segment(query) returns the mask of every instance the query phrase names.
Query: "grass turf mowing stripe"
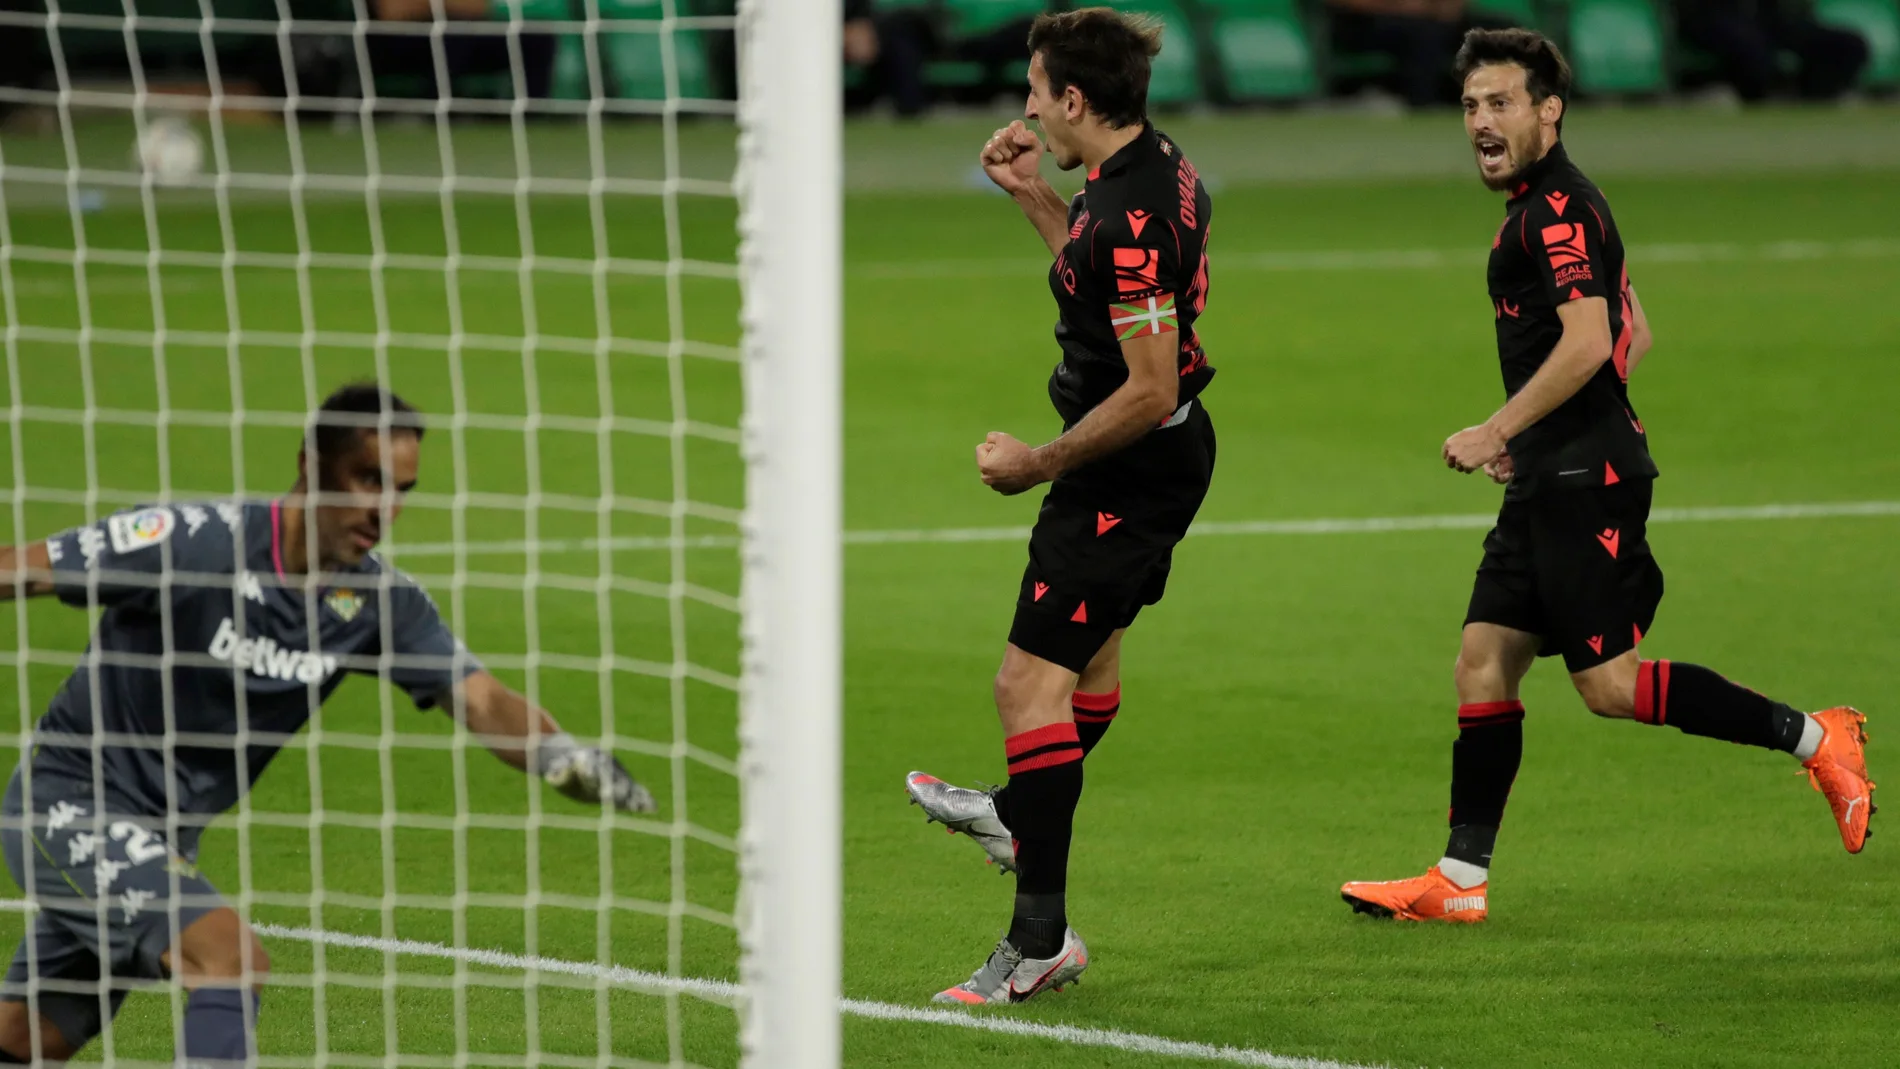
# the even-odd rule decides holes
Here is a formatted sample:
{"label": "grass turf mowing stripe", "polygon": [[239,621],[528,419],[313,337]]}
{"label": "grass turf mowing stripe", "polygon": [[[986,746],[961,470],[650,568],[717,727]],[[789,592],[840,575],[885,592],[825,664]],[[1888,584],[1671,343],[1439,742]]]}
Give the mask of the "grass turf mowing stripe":
{"label": "grass turf mowing stripe", "polygon": [[[1089,1047],[1110,1048],[1127,1052],[1274,1069],[1367,1069],[1371,1067],[1325,1060],[1279,1055],[1258,1049],[1216,1045],[1100,1028],[1032,1022],[955,1010],[939,1010],[848,998],[840,1000],[841,1011],[848,1015],[884,1021],[957,1027]],[[657,995],[681,994],[732,1005],[742,996],[742,988],[731,982],[669,976],[627,968],[404,939],[394,939],[260,923],[252,925],[260,935],[333,947],[456,961],[472,965],[557,973],[601,979],[611,985]]]}
{"label": "grass turf mowing stripe", "polygon": [[[1637,264],[1732,262],[1793,262],[1830,259],[1881,259],[1900,256],[1900,239],[1858,239],[1839,241],[1780,240],[1761,243],[1671,243],[1630,246],[1628,258]],[[1298,272],[1428,269],[1482,264],[1488,250],[1421,249],[1280,251],[1220,254],[1220,270],[1242,269],[1269,272]],[[985,277],[1045,265],[1047,260],[1014,258],[977,260],[868,261],[846,266],[846,276],[885,279]]]}
{"label": "grass turf mowing stripe", "polygon": [[[1355,518],[1324,518],[1304,520],[1211,521],[1193,525],[1188,536],[1237,535],[1305,535],[1368,533],[1489,528],[1495,521],[1495,513]],[[735,535],[702,535],[676,540],[659,537],[625,537],[610,539],[522,540],[392,545],[386,548],[390,558],[453,556],[458,548],[471,555],[498,554],[550,554],[612,550],[652,550],[678,548],[736,548],[740,542]],[[1652,511],[1648,523],[1707,523],[1822,518],[1884,517],[1900,515],[1900,501],[1871,501],[1771,504],[1763,505],[1662,508]],[[873,545],[1013,541],[1029,537],[1028,526],[963,528],[868,530],[845,532],[844,540],[847,545]]]}
{"label": "grass turf mowing stripe", "polygon": [[[1883,259],[1900,257],[1900,238],[1831,241],[1783,240],[1759,243],[1670,243],[1630,246],[1629,259],[1640,264],[1735,262],[1795,262],[1834,259]],[[1468,249],[1420,249],[1271,251],[1221,254],[1220,268],[1275,272],[1303,272],[1429,269],[1480,264],[1486,254]],[[846,276],[883,280],[983,277],[1042,268],[1048,262],[1025,258],[977,260],[929,259],[906,261],[868,261],[846,266]],[[88,294],[150,294],[150,266],[117,264],[80,252],[58,251],[62,258],[77,259],[92,267],[120,267],[126,274],[88,277]],[[28,277],[16,266],[26,260],[13,258],[14,292],[21,296],[71,296],[75,291],[69,267],[61,266],[62,277]],[[558,275],[573,274],[564,268],[535,268],[532,260],[519,260],[504,274],[485,265],[456,276],[463,286],[501,285],[513,290],[520,288],[520,267]],[[365,275],[374,271],[396,286],[421,285],[433,292],[441,287],[439,268],[451,262],[450,256],[435,257],[438,275],[411,281],[412,267],[377,267],[372,256],[344,257]],[[192,275],[161,275],[166,264],[160,255],[161,291],[172,294],[223,292],[223,280]],[[296,285],[297,277],[280,270],[247,275],[245,285]],[[651,277],[650,261],[609,271],[610,276]],[[236,267],[245,267],[245,254],[238,253]]]}

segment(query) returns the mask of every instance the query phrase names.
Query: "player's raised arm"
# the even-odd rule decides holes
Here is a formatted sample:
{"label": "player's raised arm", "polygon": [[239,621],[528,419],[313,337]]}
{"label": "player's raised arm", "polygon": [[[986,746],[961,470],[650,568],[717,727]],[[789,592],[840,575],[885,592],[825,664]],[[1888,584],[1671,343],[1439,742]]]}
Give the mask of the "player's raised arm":
{"label": "player's raised arm", "polygon": [[1047,245],[1052,256],[1059,256],[1068,240],[1067,204],[1038,171],[1045,150],[1042,140],[1020,119],[995,132],[985,144],[979,158],[985,172],[997,186],[1012,196]]}

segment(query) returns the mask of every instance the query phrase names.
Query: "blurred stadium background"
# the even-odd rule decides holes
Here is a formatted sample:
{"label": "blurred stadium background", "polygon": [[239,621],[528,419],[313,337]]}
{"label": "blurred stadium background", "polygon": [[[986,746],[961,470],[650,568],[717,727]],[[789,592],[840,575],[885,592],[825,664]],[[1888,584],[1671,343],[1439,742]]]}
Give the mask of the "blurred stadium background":
{"label": "blurred stadium background", "polygon": [[[1488,412],[1499,392],[1481,271],[1500,205],[1475,182],[1445,68],[1459,27],[1507,21],[1544,28],[1571,52],[1580,86],[1565,141],[1615,205],[1659,344],[1632,387],[1664,472],[1654,539],[1672,588],[1646,650],[1747,667],[1743,681],[1815,706],[1850,700],[1870,711],[1878,777],[1899,615],[1891,549],[1900,519],[1900,107],[1900,0],[1667,4],[1643,0],[1323,5],[1295,0],[1128,0],[1168,23],[1152,108],[1213,189],[1212,296],[1204,320],[1223,469],[1165,601],[1130,640],[1124,716],[1089,768],[1070,897],[1098,959],[1087,984],[1009,1016],[1188,1041],[1346,1063],[1467,1067],[1900,1065],[1892,932],[1900,874],[1880,837],[1860,859],[1842,857],[1822,801],[1773,758],[1591,722],[1551,668],[1532,676],[1527,756],[1499,857],[1492,924],[1473,932],[1395,930],[1349,917],[1333,893],[1341,879],[1407,875],[1436,851],[1452,722],[1449,662],[1493,487],[1443,471],[1437,443]],[[390,949],[396,939],[718,981],[734,980],[734,510],[740,505],[731,7],[698,0],[472,1],[441,28],[414,6],[228,0],[58,3],[0,3],[0,262],[7,274],[7,538],[25,538],[155,494],[278,493],[289,480],[297,413],[339,379],[378,374],[447,423],[391,551],[426,580],[473,646],[581,733],[613,728],[666,807],[657,821],[572,822],[479,754],[460,766],[446,725],[354,683],[324,712],[323,733],[272,767],[249,810],[206,838],[204,869],[269,925],[282,986],[264,1002],[263,1050],[284,1065],[733,1065],[732,1016],[706,992]],[[1002,776],[988,692],[1035,504],[981,489],[968,455],[985,430],[1054,433],[1041,384],[1055,355],[1041,246],[973,165],[981,140],[1020,106],[1022,27],[1034,0],[947,0],[849,9],[846,150],[847,572],[846,995],[907,1008],[966,973],[1003,924],[1007,892],[964,843],[926,835],[898,791],[912,766],[965,782]],[[1167,1053],[852,1016],[845,1063],[870,1068],[1025,1058],[1053,1066],[1191,1065]],[[84,642],[85,620],[39,603],[0,621],[1,675],[28,727]],[[135,107],[180,110],[212,145],[205,176],[176,189],[145,186],[131,163]],[[168,1059],[170,1000],[135,996],[100,1059]],[[375,20],[487,41],[443,50],[449,98],[411,45],[371,49]],[[372,940],[313,947],[310,927]]]}

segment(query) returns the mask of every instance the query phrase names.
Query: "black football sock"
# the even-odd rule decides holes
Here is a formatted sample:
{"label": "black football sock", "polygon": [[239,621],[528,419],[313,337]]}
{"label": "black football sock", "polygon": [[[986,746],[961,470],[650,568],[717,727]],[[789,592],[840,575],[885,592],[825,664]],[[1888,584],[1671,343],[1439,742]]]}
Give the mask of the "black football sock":
{"label": "black football sock", "polygon": [[1083,749],[1074,723],[1055,723],[1013,736],[1006,740],[1010,777],[1007,787],[1012,835],[1016,842],[1018,882],[1014,914],[1007,938],[1028,958],[1050,958],[1059,952],[1067,922],[1064,897],[1074,813],[1083,788]]}
{"label": "black football sock", "polygon": [[1118,713],[1121,702],[1121,689],[1118,683],[1112,691],[1105,693],[1089,693],[1077,691],[1072,694],[1072,709],[1080,742],[1085,756],[1092,751],[1111,727]]}
{"label": "black football sock", "polygon": [[[1077,691],[1072,695],[1072,708],[1075,718],[1077,733],[1085,756],[1102,740],[1119,712],[1121,689],[1118,683],[1114,690],[1105,694],[1093,694]],[[999,820],[1007,827],[1013,828],[1009,813],[1010,788],[1006,785],[992,797]]]}
{"label": "black football sock", "polygon": [[1454,742],[1450,818],[1451,831],[1444,857],[1488,870],[1511,787],[1522,761],[1524,708],[1518,700],[1464,704],[1459,707],[1460,737]]}
{"label": "black football sock", "polygon": [[250,1064],[254,1056],[253,1035],[257,995],[247,990],[206,987],[191,992],[186,1001],[183,1034],[183,1063],[208,1069],[235,1069]]}
{"label": "black football sock", "polygon": [[1794,753],[1808,724],[1806,714],[1728,680],[1712,670],[1697,665],[1664,660],[1640,662],[1635,695],[1636,719],[1646,724],[1674,726],[1688,734]]}

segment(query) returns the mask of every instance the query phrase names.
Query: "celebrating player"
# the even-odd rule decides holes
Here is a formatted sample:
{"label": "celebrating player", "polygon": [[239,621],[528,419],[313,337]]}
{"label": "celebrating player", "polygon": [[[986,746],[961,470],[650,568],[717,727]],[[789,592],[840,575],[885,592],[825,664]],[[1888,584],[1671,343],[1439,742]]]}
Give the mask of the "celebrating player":
{"label": "celebrating player", "polygon": [[1487,913],[1488,865],[1522,750],[1520,683],[1537,656],[1561,654],[1587,708],[1597,714],[1793,753],[1830,804],[1847,851],[1861,851],[1874,808],[1864,758],[1863,714],[1845,706],[1808,715],[1690,663],[1641,660],[1637,649],[1663,595],[1663,576],[1645,540],[1655,468],[1627,390],[1628,377],[1651,346],[1649,329],[1625,268],[1625,249],[1604,196],[1572,163],[1559,139],[1570,85],[1570,71],[1557,47],[1533,31],[1472,31],[1458,56],[1466,128],[1484,185],[1509,194],[1506,215],[1493,241],[1488,274],[1507,401],[1487,422],[1455,433],[1443,445],[1444,462],[1462,473],[1482,469],[1508,487],[1496,525],[1485,539],[1455,671],[1460,731],[1453,748],[1449,844],[1441,861],[1421,877],[1388,883],[1347,883],[1342,896],[1359,912],[1409,920],[1482,921]]}
{"label": "celebrating player", "polygon": [[996,431],[975,449],[982,482],[1007,495],[1052,482],[1033,531],[1012,627],[994,690],[1008,761],[1008,785],[991,793],[957,788],[915,771],[906,779],[910,797],[934,820],[970,835],[1019,880],[1008,934],[970,980],[936,995],[937,1002],[1018,1002],[1077,978],[1088,964],[1086,947],[1066,921],[1065,887],[1073,817],[1083,786],[1083,759],[1118,713],[1121,639],[1141,608],[1162,598],[1175,544],[1182,538],[1208,489],[1216,453],[1212,424],[1197,398],[1213,375],[1193,327],[1207,297],[1206,240],[1211,203],[1192,165],[1145,118],[1151,58],[1160,50],[1159,28],[1139,17],[1093,8],[1039,17],[1031,30],[1027,119],[1038,121],[1060,169],[1087,168],[1087,185],[1067,206],[1038,172],[1046,143],[1019,121],[995,133],[979,156],[991,180],[1013,196],[1055,257],[1048,279],[1060,313],[1055,335],[1063,354],[1048,387],[1065,432],[1038,448]]}
{"label": "celebrating player", "polygon": [[99,1033],[132,982],[174,977],[188,990],[178,1054],[193,1067],[239,1066],[255,1058],[255,1012],[269,960],[256,935],[194,867],[203,828],[239,800],[279,750],[351,671],[383,676],[407,691],[419,707],[448,708],[499,757],[584,803],[651,812],[654,800],[610,754],[563,733],[551,716],[489,674],[449,631],[426,593],[371,552],[416,484],[423,427],[411,406],[374,385],[350,385],[330,396],[315,415],[290,493],[267,504],[187,504],[137,509],[27,546],[0,548],[0,598],[56,594],[70,606],[105,608],[84,660],[53,699],[7,789],[0,841],[13,878],[40,906],[35,924],[15,955],[0,997],[0,1063],[67,1059]]}

